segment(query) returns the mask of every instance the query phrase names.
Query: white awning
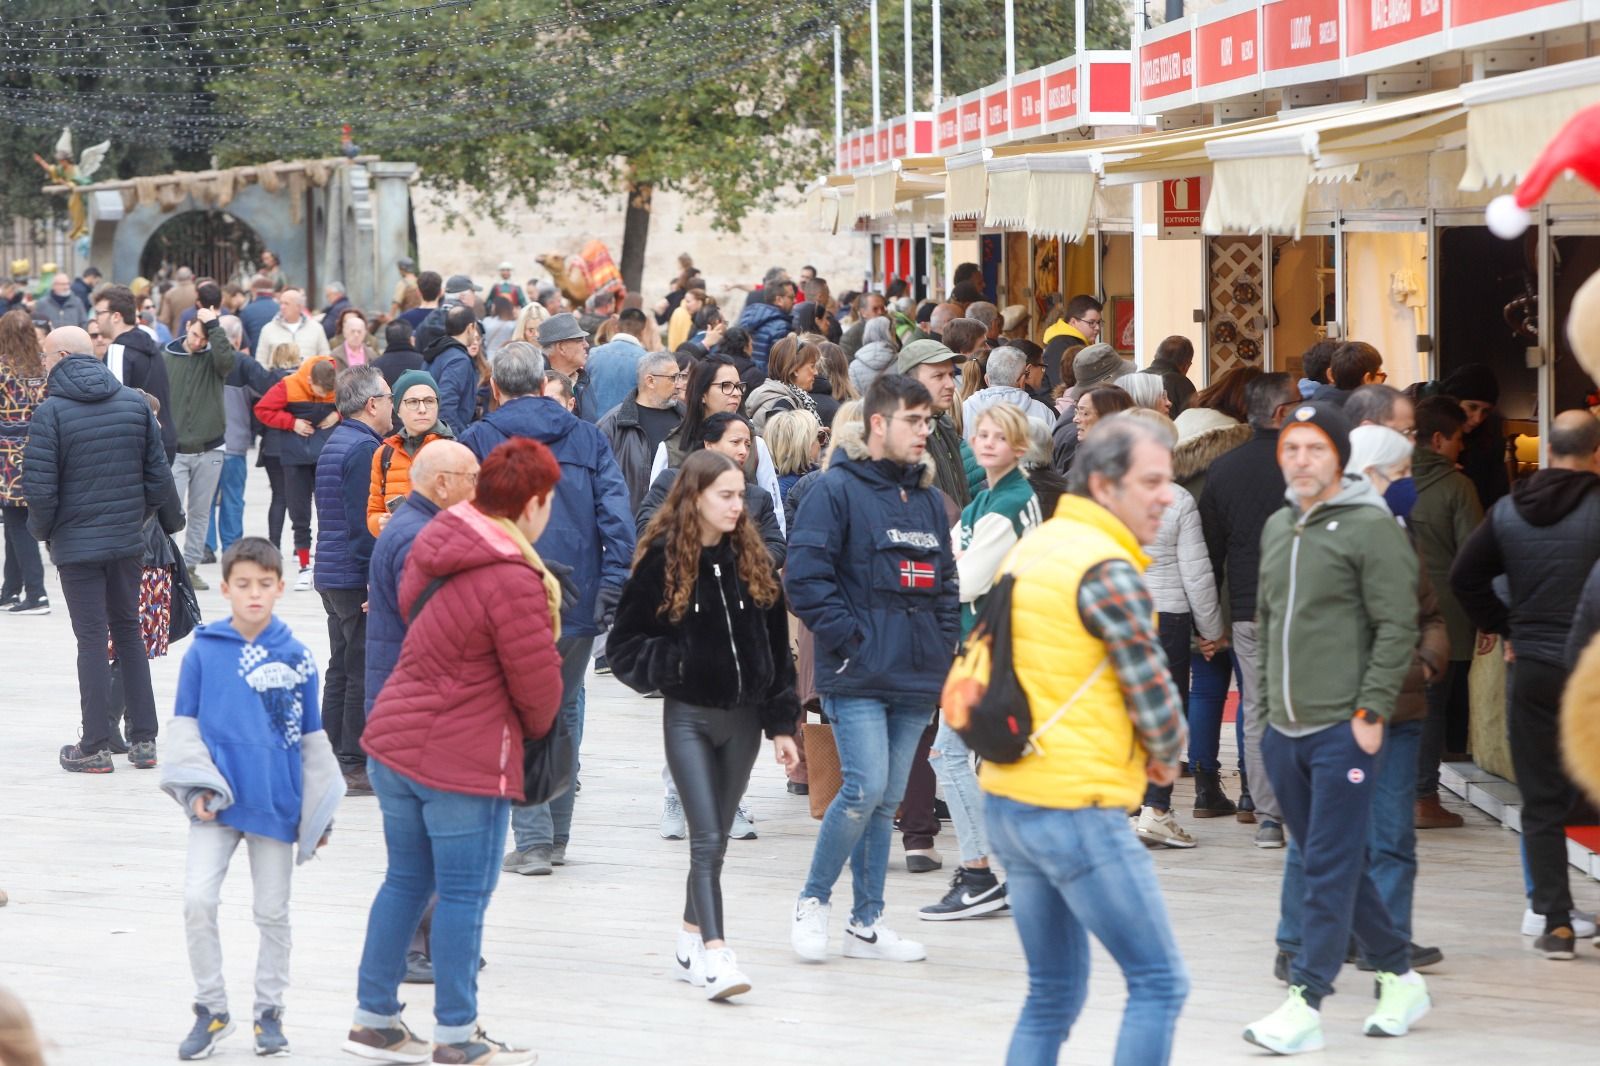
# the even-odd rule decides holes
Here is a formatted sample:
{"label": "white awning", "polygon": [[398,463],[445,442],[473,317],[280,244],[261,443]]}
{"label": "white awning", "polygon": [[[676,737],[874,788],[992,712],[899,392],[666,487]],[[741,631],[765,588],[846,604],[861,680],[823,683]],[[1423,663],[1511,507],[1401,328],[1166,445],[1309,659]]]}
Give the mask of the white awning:
{"label": "white awning", "polygon": [[984,217],[987,194],[987,172],[984,165],[984,153],[979,151],[955,156],[948,160],[946,174],[946,214],[949,219]]}
{"label": "white awning", "polygon": [[1089,153],[1030,159],[1026,219],[1027,231],[1037,237],[1056,237],[1071,243],[1080,243],[1087,232],[1094,205],[1098,181],[1096,155]]}
{"label": "white awning", "polygon": [[874,218],[893,214],[896,195],[896,171],[893,164],[884,164],[858,175],[855,186],[855,209],[858,217]]}
{"label": "white awning", "polygon": [[984,217],[984,226],[1014,229],[1022,228],[1025,224],[1028,195],[1028,174],[1025,158],[991,160],[987,165],[988,187]]}
{"label": "white awning", "polygon": [[1549,141],[1576,112],[1600,102],[1600,58],[1591,58],[1544,68],[1515,73],[1463,85],[1460,91],[1467,109],[1466,166],[1458,187],[1466,192],[1519,181]]}

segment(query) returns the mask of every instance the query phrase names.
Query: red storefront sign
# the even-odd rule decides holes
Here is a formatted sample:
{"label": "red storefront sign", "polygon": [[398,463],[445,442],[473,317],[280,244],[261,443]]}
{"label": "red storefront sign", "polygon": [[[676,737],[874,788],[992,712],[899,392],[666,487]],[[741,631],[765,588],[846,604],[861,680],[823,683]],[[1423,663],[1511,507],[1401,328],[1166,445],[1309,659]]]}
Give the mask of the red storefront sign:
{"label": "red storefront sign", "polygon": [[908,153],[907,120],[899,119],[892,123],[890,133],[890,149],[891,157],[895,159],[904,158]]}
{"label": "red storefront sign", "polygon": [[1350,55],[1361,55],[1392,46],[1414,42],[1443,30],[1444,26],[1442,0],[1351,0],[1346,5],[1346,21]]}
{"label": "red storefront sign", "polygon": [[928,155],[933,152],[934,136],[932,119],[924,115],[922,117],[913,119],[910,149],[911,154],[918,155]]}
{"label": "red storefront sign", "polygon": [[862,165],[874,165],[878,160],[876,148],[877,141],[875,131],[869,129],[862,132]]}
{"label": "red storefront sign", "polygon": [[1010,110],[1009,89],[1003,82],[982,91],[983,107],[983,136],[988,139],[1003,139],[1010,131]]}
{"label": "red storefront sign", "polygon": [[1078,113],[1078,68],[1074,66],[1046,75],[1044,86],[1044,120],[1046,125],[1075,119]]}
{"label": "red storefront sign", "polygon": [[1257,74],[1261,70],[1257,34],[1257,17],[1255,11],[1249,11],[1198,26],[1197,82],[1200,87],[1215,86]]}
{"label": "red storefront sign", "polygon": [[980,94],[975,93],[961,99],[959,107],[960,139],[963,145],[975,145],[981,140],[982,130],[982,103]]}
{"label": "red storefront sign", "polygon": [[1148,101],[1190,91],[1194,88],[1192,42],[1189,32],[1180,32],[1161,40],[1142,45],[1140,51],[1140,73],[1141,101]]}
{"label": "red storefront sign", "polygon": [[874,135],[875,141],[875,162],[886,162],[891,158],[890,151],[890,131],[887,125],[878,127]]}
{"label": "red storefront sign", "polygon": [[849,138],[849,165],[851,169],[857,169],[864,165],[865,154],[864,149],[865,136],[858,132]]}
{"label": "red storefront sign", "polygon": [[1522,14],[1539,9],[1567,4],[1571,0],[1453,0],[1451,5],[1450,24],[1454,26],[1464,26],[1490,19]]}
{"label": "red storefront sign", "polygon": [[1131,63],[1124,60],[1119,62],[1091,62],[1089,68],[1089,111],[1096,114],[1108,115],[1129,113],[1131,106]]}
{"label": "red storefront sign", "polygon": [[957,148],[960,142],[959,131],[958,105],[952,101],[938,111],[936,120],[935,147],[941,153]]}
{"label": "red storefront sign", "polygon": [[1163,180],[1161,184],[1162,201],[1161,206],[1161,217],[1158,235],[1160,239],[1195,238],[1201,236],[1201,227],[1206,191],[1204,179],[1197,177]]}
{"label": "red storefront sign", "polygon": [[1267,71],[1287,70],[1319,63],[1337,61],[1340,57],[1340,33],[1339,0],[1282,0],[1265,5],[1263,12],[1265,57],[1264,64]]}
{"label": "red storefront sign", "polygon": [[1010,89],[1010,127],[1012,131],[1021,133],[1036,130],[1043,120],[1044,111],[1041,90],[1043,78],[1031,72],[1021,76],[1019,81]]}

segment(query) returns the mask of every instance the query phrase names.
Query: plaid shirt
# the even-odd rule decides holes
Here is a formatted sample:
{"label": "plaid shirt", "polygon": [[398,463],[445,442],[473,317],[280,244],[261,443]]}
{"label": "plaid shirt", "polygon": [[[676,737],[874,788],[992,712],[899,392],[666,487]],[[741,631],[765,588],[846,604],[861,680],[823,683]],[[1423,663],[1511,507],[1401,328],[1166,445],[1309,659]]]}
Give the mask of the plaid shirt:
{"label": "plaid shirt", "polygon": [[1129,716],[1148,754],[1157,762],[1176,763],[1187,739],[1181,700],[1159,641],[1154,605],[1137,568],[1124,560],[1109,560],[1092,567],[1081,581],[1078,597],[1079,614],[1089,632],[1104,642],[1124,695]]}

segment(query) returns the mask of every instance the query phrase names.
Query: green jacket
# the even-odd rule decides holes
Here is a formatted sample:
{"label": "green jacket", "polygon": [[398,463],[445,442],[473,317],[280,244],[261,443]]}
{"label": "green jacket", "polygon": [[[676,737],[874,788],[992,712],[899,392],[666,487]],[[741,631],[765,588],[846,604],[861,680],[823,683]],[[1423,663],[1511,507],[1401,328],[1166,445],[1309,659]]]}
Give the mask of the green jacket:
{"label": "green jacket", "polygon": [[991,488],[986,485],[976,493],[961,513],[954,547],[962,553],[957,562],[963,639],[970,634],[986,594],[992,588],[1003,561],[1022,536],[1045,520],[1037,496],[1021,468],[1016,467]]}
{"label": "green jacket", "polygon": [[226,424],[223,384],[237,363],[238,355],[217,320],[207,326],[208,347],[197,354],[184,349],[182,337],[164,347],[163,355],[170,387],[171,418],[177,433],[177,450],[181,453],[199,453],[223,447]]}
{"label": "green jacket", "polygon": [[1363,708],[1390,718],[1418,642],[1418,560],[1405,532],[1367,480],[1347,477],[1343,489],[1332,499],[1301,515],[1295,501],[1269,518],[1263,532],[1256,618],[1261,646],[1259,681],[1267,702],[1269,723],[1291,734],[1344,721]]}
{"label": "green jacket", "polygon": [[1473,482],[1441,454],[1418,446],[1414,451],[1413,473],[1419,497],[1406,523],[1412,530],[1437,596],[1449,635],[1451,661],[1471,661],[1474,652],[1475,628],[1456,596],[1449,579],[1449,571],[1461,548],[1484,517]]}
{"label": "green jacket", "polygon": [[958,509],[966,507],[973,497],[986,483],[986,474],[978,464],[972,451],[947,413],[935,418],[933,428],[927,440],[927,451],[934,458],[936,485],[955,502]]}

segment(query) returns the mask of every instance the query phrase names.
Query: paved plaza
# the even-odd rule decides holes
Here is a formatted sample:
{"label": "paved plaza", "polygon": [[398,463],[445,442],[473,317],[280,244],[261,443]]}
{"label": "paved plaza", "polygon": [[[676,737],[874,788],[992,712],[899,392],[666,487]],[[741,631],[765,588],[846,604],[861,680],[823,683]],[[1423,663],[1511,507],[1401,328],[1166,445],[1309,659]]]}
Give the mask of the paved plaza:
{"label": "paved plaza", "polygon": [[[582,781],[569,865],[550,877],[503,876],[488,915],[480,1007],[490,1034],[539,1048],[545,1064],[998,1064],[1024,992],[1025,971],[1011,920],[999,918],[944,924],[918,922],[914,910],[942,895],[945,874],[906,874],[897,841],[887,894],[889,922],[928,945],[929,961],[911,966],[833,958],[824,965],[799,964],[788,946],[788,914],[809,859],[817,827],[764,748],[748,797],[761,837],[731,843],[724,880],[731,940],[756,988],[732,1005],[712,1005],[669,975],[687,865],[687,843],[659,839],[660,703],[638,697],[610,678],[590,678]],[[172,1061],[192,1019],[181,910],[186,819],[157,787],[157,773],[133,771],[122,758],[113,776],[69,776],[56,767],[56,748],[76,738],[78,712],[72,634],[51,573],[53,615],[0,618],[6,742],[0,746],[0,883],[12,900],[0,913],[0,979],[25,998],[51,1045],[52,1066],[135,1066]],[[1593,1061],[1600,957],[1585,943],[1575,963],[1543,962],[1517,932],[1524,903],[1515,836],[1464,804],[1451,803],[1468,817],[1464,830],[1421,833],[1417,939],[1443,947],[1447,961],[1428,976],[1436,1008],[1408,1039],[1382,1042],[1358,1035],[1370,1002],[1370,978],[1350,968],[1324,1010],[1328,1063],[1545,1063]],[[1155,856],[1168,906],[1194,985],[1178,1028],[1175,1062],[1208,1066],[1265,1058],[1239,1038],[1243,1025],[1276,1006],[1284,992],[1270,977],[1281,853],[1255,850],[1247,826],[1189,820],[1201,847]],[[352,797],[342,807],[330,847],[296,873],[294,978],[285,1023],[297,1061],[319,1065],[357,1062],[338,1050],[354,1004],[356,969],[369,906],[384,866],[377,801]],[[222,922],[234,1015],[248,1017],[255,940],[244,851],[223,893]],[[1099,951],[1089,1001],[1064,1062],[1109,1063],[1125,989],[1113,964]],[[328,638],[317,594],[287,593],[279,614],[325,659]],[[169,716],[184,644],[153,666],[158,706]],[[408,1021],[425,1037],[431,1030],[431,989],[407,985]],[[264,530],[266,478],[252,470],[247,532]],[[247,1023],[219,1049],[217,1062],[252,1060]],[[1596,910],[1600,885],[1574,876],[1579,906]],[[226,615],[219,593],[200,594],[208,620]],[[834,919],[835,949],[849,894],[846,877]],[[955,861],[954,833],[939,838],[947,866]],[[1174,804],[1186,811],[1192,793],[1182,781]]]}

